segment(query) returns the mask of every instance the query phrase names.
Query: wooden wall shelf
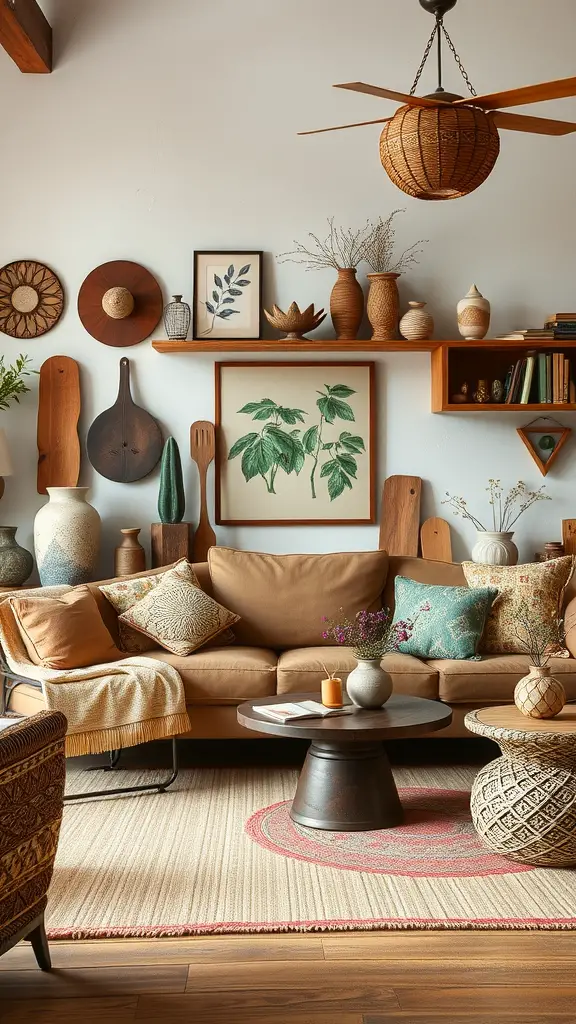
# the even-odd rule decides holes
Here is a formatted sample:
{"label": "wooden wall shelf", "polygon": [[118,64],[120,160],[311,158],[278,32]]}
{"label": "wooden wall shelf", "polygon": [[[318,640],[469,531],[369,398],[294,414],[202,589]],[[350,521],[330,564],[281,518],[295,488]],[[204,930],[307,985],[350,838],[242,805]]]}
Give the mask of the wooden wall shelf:
{"label": "wooden wall shelf", "polygon": [[529,351],[552,350],[576,356],[576,341],[547,339],[528,341],[489,339],[477,342],[461,340],[434,340],[413,343],[408,341],[374,342],[366,339],[344,342],[328,339],[288,342],[280,340],[174,341],[164,339],[152,341],[152,347],[159,353],[213,354],[231,353],[238,355],[247,352],[269,353],[350,352],[429,352],[431,358],[432,412],[472,412],[476,413],[576,411],[576,404],[460,404],[451,402],[451,395],[458,391],[463,381],[467,381],[473,392],[479,379],[504,379],[509,365]]}

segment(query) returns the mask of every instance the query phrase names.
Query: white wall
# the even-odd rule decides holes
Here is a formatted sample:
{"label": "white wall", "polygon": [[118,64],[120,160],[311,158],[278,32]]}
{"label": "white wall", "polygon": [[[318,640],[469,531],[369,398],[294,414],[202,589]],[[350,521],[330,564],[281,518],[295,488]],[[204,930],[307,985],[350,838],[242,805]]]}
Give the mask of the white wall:
{"label": "white wall", "polygon": [[[213,359],[208,355],[158,355],[148,343],[123,351],[102,346],[84,331],[76,312],[77,291],[88,271],[109,259],[128,258],[144,263],[157,275],[167,296],[176,291],[190,298],[193,248],[261,248],[267,251],[266,300],[328,303],[332,272],[307,273],[295,264],[276,265],[273,257],[310,231],[321,232],[329,214],[350,227],[402,205],[407,209],[398,230],[403,247],[421,236],[430,240],[421,264],[401,282],[402,298],[426,298],[436,318],[438,337],[455,337],[454,305],[474,280],[493,305],[492,333],[541,323],[549,311],[574,308],[576,215],[573,198],[576,137],[554,139],[504,132],[499,163],[486,185],[465,200],[429,204],[403,197],[385,176],[378,159],[378,127],[297,139],[297,130],[384,116],[395,108],[386,102],[330,89],[331,82],[360,79],[407,90],[434,22],[414,0],[366,0],[360,5],[337,0],[210,0],[44,0],[56,34],[56,69],[51,76],[24,76],[0,51],[0,94],[2,98],[0,264],[22,257],[46,261],[62,276],[69,302],[61,324],[42,339],[21,345],[2,335],[0,349],[9,360],[23,348],[38,367],[50,354],[69,354],[81,364],[83,395],[82,439],[93,418],[115,400],[119,356],[132,360],[135,395],[179,441],[184,458],[189,518],[197,516],[196,470],[188,460],[188,431],[193,420],[213,417]],[[379,490],[386,475],[405,472],[424,477],[424,515],[444,514],[439,502],[447,489],[463,495],[483,513],[487,477],[539,485],[542,479],[515,431],[529,415],[430,414],[428,357],[423,354],[378,356]],[[572,75],[576,6],[572,0],[461,0],[446,22],[479,92]],[[1,416],[19,464],[2,500],[2,521],[19,524],[21,542],[31,545],[33,515],[44,500],[36,493],[35,394]],[[105,523],[104,571],[108,571],[119,528],[156,520],[158,473],[135,485],[114,484],[95,474],[85,457],[81,474]],[[218,529],[221,543],[277,552],[366,548],[377,545],[377,527]],[[570,440],[546,483],[553,500],[528,512],[518,536],[523,557],[560,535],[560,519],[576,514],[574,439]],[[530,107],[531,113],[576,119],[576,98]],[[473,530],[454,518],[456,556],[464,557],[472,544]],[[446,87],[461,91],[456,66],[447,74]],[[423,82],[427,92],[436,86],[432,68]],[[563,413],[559,421],[571,426],[575,417]]]}

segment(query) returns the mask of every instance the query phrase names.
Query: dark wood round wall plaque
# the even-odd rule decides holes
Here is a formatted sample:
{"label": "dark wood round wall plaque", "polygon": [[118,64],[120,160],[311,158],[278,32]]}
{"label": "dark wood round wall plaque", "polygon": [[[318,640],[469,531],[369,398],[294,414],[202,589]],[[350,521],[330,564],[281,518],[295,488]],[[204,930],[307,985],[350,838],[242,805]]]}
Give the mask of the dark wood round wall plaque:
{"label": "dark wood round wall plaque", "polygon": [[61,317],[64,307],[64,293],[62,285],[55,273],[46,266],[35,261],[21,260],[6,265],[0,269],[0,331],[12,337],[20,339],[29,339],[39,337],[53,328]]}
{"label": "dark wood round wall plaque", "polygon": [[116,260],[99,266],[87,276],[80,289],[78,300],[78,312],[83,325],[92,336],[104,344],[115,347],[126,347],[138,344],[150,335],[162,316],[163,306],[162,292],[155,278],[147,269],[132,261]]}

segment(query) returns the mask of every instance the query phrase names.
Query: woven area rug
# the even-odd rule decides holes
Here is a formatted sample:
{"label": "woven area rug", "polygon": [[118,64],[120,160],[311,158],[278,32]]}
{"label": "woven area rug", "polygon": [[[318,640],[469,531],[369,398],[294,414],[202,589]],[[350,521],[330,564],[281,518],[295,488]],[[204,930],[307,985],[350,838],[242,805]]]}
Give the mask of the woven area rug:
{"label": "woven area rug", "polygon": [[[48,928],[51,938],[124,937],[356,929],[507,929],[576,928],[576,871],[526,867],[490,853],[474,833],[468,807],[468,794],[475,772],[474,768],[401,768],[394,771],[407,817],[400,828],[364,833],[321,832],[295,825],[287,815],[298,775],[293,768],[184,770],[167,794],[113,798],[66,805],[56,867],[48,907]],[[118,773],[75,773],[69,783],[76,790],[153,780],[154,773],[129,771]]]}

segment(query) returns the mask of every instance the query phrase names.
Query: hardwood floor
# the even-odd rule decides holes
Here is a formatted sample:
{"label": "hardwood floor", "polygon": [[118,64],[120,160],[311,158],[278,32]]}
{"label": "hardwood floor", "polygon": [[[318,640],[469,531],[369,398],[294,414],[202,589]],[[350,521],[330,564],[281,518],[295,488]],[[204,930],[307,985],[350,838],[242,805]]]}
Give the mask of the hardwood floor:
{"label": "hardwood floor", "polygon": [[155,940],[52,942],[53,973],[39,972],[29,944],[20,944],[0,959],[0,1022],[40,1024],[122,1024],[187,1021],[196,1024],[430,1024],[551,1024],[576,1020],[576,932],[421,932],[292,934],[267,936],[234,936]]}

